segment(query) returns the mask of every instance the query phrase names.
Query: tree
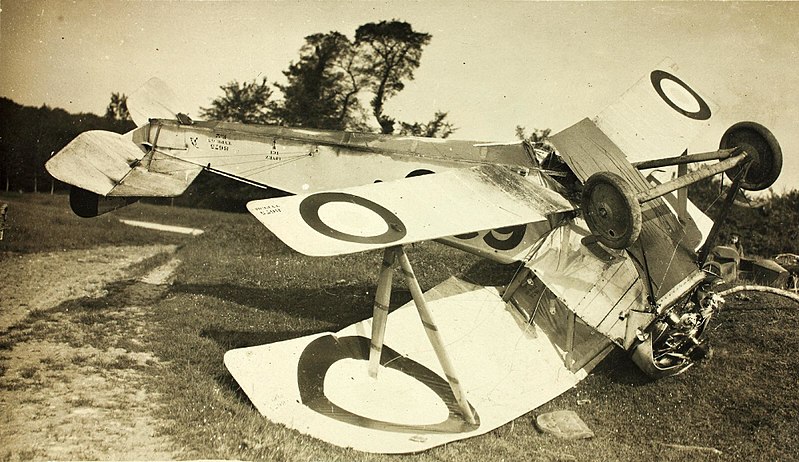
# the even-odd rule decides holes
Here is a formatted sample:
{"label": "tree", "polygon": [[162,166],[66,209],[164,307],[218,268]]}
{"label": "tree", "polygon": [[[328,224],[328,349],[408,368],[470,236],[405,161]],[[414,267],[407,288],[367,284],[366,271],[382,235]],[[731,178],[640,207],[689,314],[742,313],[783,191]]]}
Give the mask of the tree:
{"label": "tree", "polygon": [[106,109],[105,116],[107,119],[114,120],[130,120],[130,115],[127,106],[127,96],[123,93],[112,92],[110,101]]}
{"label": "tree", "polygon": [[220,87],[223,91],[224,95],[213,100],[210,108],[200,108],[200,117],[206,119],[255,124],[273,123],[272,110],[272,105],[269,99],[273,93],[265,77],[258,83],[254,78],[252,82],[239,83],[236,79]]}
{"label": "tree", "polygon": [[448,112],[437,111],[429,122],[425,124],[416,122],[413,123],[401,122],[400,135],[406,135],[426,137],[431,137],[446,138],[452,134],[456,129],[453,124],[446,120]]}
{"label": "tree", "polygon": [[551,129],[533,129],[529,136],[526,133],[526,128],[518,124],[515,129],[515,134],[518,139],[528,141],[534,144],[543,143],[548,143],[548,140],[551,133]]}
{"label": "tree", "polygon": [[364,24],[357,29],[355,39],[359,62],[359,72],[365,77],[365,85],[374,95],[370,103],[374,117],[380,125],[382,133],[393,133],[396,120],[383,114],[385,102],[404,88],[404,80],[414,80],[413,72],[419,67],[423,47],[429,43],[432,35],[414,31],[409,23],[394,20]]}
{"label": "tree", "polygon": [[[136,126],[129,120],[119,120],[93,114],[70,114],[59,108],[51,108],[45,105],[38,107],[22,106],[6,98],[0,98],[0,141],[0,189],[7,190],[35,191],[40,189],[43,184],[50,184],[50,189],[61,188],[62,184],[55,183],[44,168],[44,164],[52,154],[60,150],[80,133],[89,130],[103,130],[126,133]],[[20,131],[19,127],[29,127]]]}
{"label": "tree", "polygon": [[115,92],[111,94],[110,101],[106,109],[105,118],[112,120],[131,120],[127,105],[127,96],[123,93],[117,93]]}
{"label": "tree", "polygon": [[281,122],[290,125],[327,129],[351,129],[363,126],[363,122],[359,116],[360,106],[357,96],[365,79],[355,66],[356,56],[352,42],[344,35],[334,31],[326,34],[316,34],[305,37],[306,42],[300,50],[300,59],[283,72],[288,81],[285,85],[275,84],[284,93],[284,101],[275,110],[275,114]]}

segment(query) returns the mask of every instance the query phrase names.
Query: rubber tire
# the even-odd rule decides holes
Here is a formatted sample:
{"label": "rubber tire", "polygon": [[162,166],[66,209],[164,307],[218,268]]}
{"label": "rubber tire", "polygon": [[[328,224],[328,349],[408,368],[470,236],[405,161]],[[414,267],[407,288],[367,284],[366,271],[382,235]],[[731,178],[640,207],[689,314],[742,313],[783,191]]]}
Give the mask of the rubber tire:
{"label": "rubber tire", "polygon": [[613,249],[625,249],[631,246],[639,237],[642,225],[641,207],[632,188],[627,181],[617,174],[610,172],[597,172],[589,177],[584,186],[581,201],[583,216],[587,223],[590,230],[602,244]]}
{"label": "rubber tire", "polygon": [[[773,184],[779,176],[782,168],[783,160],[781,148],[775,136],[765,127],[757,123],[744,121],[734,124],[723,134],[719,145],[720,149],[728,149],[740,147],[754,157],[747,173],[741,184],[742,189],[753,191],[765,190]],[[733,168],[725,172],[725,176],[733,180],[741,168]]]}

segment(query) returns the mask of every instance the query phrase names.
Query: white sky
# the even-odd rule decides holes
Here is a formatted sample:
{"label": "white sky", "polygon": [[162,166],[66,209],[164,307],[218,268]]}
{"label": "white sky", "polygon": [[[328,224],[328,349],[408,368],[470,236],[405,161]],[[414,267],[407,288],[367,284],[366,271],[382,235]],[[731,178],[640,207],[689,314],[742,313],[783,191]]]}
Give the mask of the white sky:
{"label": "white sky", "polygon": [[411,2],[342,2],[78,1],[2,1],[0,16],[0,94],[24,105],[61,107],[71,112],[103,113],[112,92],[131,93],[153,75],[164,79],[189,103],[186,110],[191,116],[221,93],[218,87],[234,79],[243,81],[266,76],[269,81],[279,80],[308,34],[336,30],[351,37],[360,24],[398,18],[433,36],[413,82],[387,105],[387,113],[402,120],[427,121],[436,110],[446,110],[458,128],[454,138],[489,140],[513,140],[515,125],[559,130],[599,112],[667,56],[681,66],[676,75],[721,107],[709,128],[690,147],[693,152],[714,149],[726,127],[739,120],[753,120],[770,127],[782,145],[786,164],[775,190],[799,188],[799,44],[799,3],[689,3]]}

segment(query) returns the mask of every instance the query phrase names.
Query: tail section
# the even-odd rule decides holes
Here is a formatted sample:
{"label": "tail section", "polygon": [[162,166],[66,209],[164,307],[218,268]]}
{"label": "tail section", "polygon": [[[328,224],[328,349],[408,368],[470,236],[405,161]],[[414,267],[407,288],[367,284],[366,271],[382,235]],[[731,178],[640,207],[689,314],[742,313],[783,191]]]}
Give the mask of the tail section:
{"label": "tail section", "polygon": [[149,119],[178,119],[182,108],[186,107],[168,85],[157,77],[153,77],[127,98],[127,107],[133,121],[140,127],[148,123]]}
{"label": "tail section", "polygon": [[145,143],[138,144],[133,140],[140,138],[137,132],[147,127],[123,135],[105,131],[90,131],[82,133],[49,160],[44,167],[54,178],[74,186],[71,195],[71,206],[77,215],[87,217],[95,216],[136,201],[141,197],[173,197],[182,194],[201,171],[202,167],[158,152]]}
{"label": "tail section", "polygon": [[74,186],[70,188],[70,204],[71,208],[75,214],[83,218],[89,218],[97,216],[137,202],[139,197],[104,197],[90,191]]}

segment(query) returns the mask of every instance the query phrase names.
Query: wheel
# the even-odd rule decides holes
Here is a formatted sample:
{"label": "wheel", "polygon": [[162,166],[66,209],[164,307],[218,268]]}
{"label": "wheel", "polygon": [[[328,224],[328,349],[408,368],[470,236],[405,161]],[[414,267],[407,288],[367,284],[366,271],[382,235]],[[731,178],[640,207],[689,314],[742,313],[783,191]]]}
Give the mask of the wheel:
{"label": "wheel", "polygon": [[[723,135],[719,144],[720,149],[727,149],[739,147],[746,151],[753,159],[741,184],[742,189],[753,191],[758,191],[766,189],[776,181],[781,171],[782,165],[782,152],[780,146],[775,137],[766,127],[754,122],[740,122],[731,126]],[[736,167],[725,172],[728,178],[733,179],[738,175],[742,167]]]}
{"label": "wheel", "polygon": [[584,217],[591,232],[596,235],[600,242],[610,248],[617,249],[624,249],[630,247],[638,238],[641,230],[642,220],[640,205],[629,183],[620,176],[611,172],[597,172],[589,177],[584,186],[581,202]]}

